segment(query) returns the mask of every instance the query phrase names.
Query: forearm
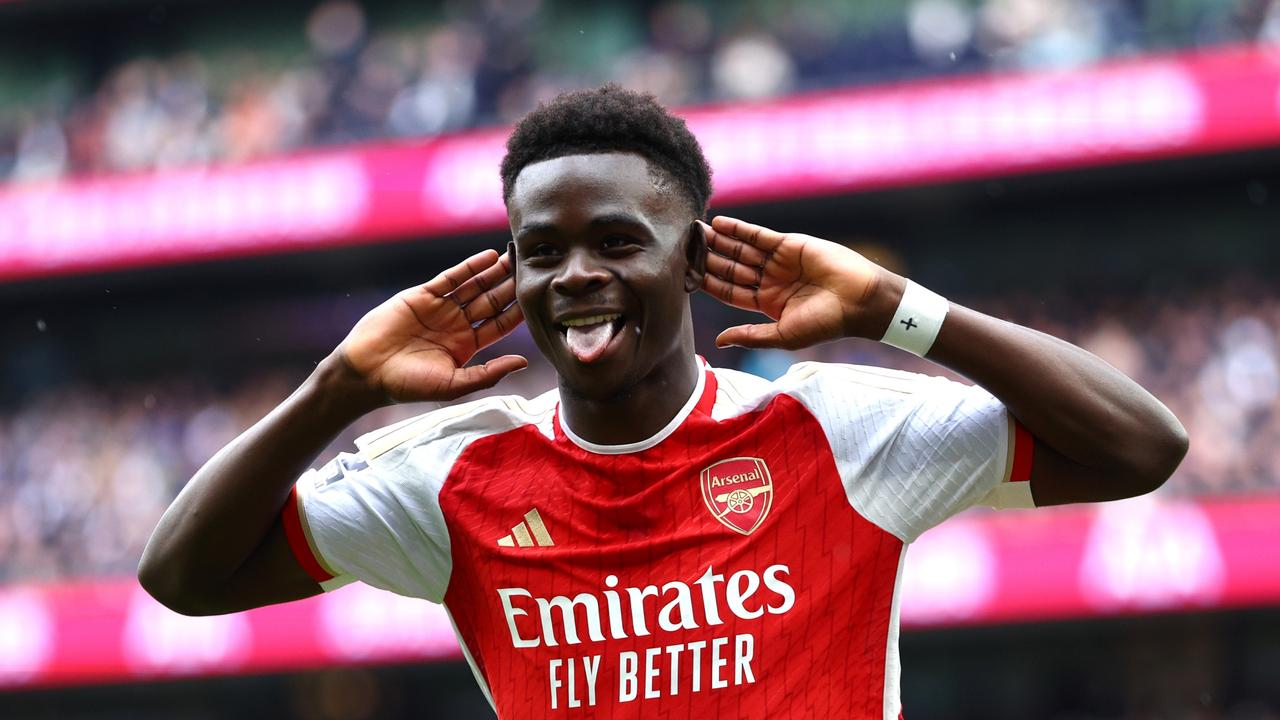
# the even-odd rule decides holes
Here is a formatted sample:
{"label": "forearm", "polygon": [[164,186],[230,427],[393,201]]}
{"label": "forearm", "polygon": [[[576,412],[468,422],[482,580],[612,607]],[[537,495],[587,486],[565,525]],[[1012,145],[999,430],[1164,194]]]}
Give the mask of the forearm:
{"label": "forearm", "polygon": [[193,592],[212,592],[234,575],[256,551],[274,524],[294,482],[345,427],[376,405],[366,392],[352,380],[335,353],[324,361],[289,398],[209,460],[194,476],[163,515],[144,552],[138,575],[146,587],[158,596],[176,597]]}
{"label": "forearm", "polygon": [[703,289],[733,306],[765,313],[776,322],[728,328],[716,338],[720,346],[801,348],[841,336],[886,341],[925,356],[971,379],[997,397],[1036,438],[1030,488],[1037,504],[1111,500],[1151,491],[1169,477],[1187,450],[1186,432],[1166,407],[1129,378],[1091,354],[1056,338],[972,311],[922,290],[902,303],[909,281],[845,247],[803,234],[784,234],[730,218],[716,217],[704,233],[709,245]]}
{"label": "forearm", "polygon": [[985,315],[953,303],[935,345],[927,357],[968,377],[1000,399],[1033,435],[1072,461],[1096,470],[1133,476],[1140,481],[1161,481],[1171,474],[1182,454],[1175,447],[1184,443],[1182,426],[1168,409],[1141,386],[1093,354],[1060,339]]}
{"label": "forearm", "polygon": [[[1173,472],[1186,450],[1185,430],[1169,410],[1141,386],[1093,354],[1060,339],[951,303],[946,319],[926,357],[972,380],[1000,399],[1023,426],[1043,444],[1073,464],[1092,471],[1090,478],[1065,489],[1059,483],[1043,482],[1036,489],[1038,501],[1062,502],[1107,499],[1145,493],[1162,483]],[[906,280],[892,275],[885,283],[883,304],[895,306]]]}

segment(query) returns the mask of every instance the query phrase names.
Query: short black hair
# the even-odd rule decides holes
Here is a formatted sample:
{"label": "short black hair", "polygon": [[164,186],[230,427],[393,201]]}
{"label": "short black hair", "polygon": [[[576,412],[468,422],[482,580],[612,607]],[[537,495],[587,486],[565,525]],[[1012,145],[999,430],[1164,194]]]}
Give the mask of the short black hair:
{"label": "short black hair", "polygon": [[569,155],[620,152],[634,153],[648,160],[652,169],[667,175],[687,198],[693,212],[700,217],[705,213],[712,192],[711,171],[701,147],[682,119],[671,114],[650,94],[627,90],[614,82],[597,88],[563,93],[543,104],[519,121],[507,141],[507,152],[501,164],[504,203],[510,200],[517,176],[527,165]]}

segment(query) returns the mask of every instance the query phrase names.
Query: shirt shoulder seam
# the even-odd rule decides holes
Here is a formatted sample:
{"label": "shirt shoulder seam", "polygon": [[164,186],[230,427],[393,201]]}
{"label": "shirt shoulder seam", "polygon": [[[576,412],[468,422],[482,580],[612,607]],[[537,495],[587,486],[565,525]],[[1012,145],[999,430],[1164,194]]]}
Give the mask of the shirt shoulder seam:
{"label": "shirt shoulder seam", "polygon": [[470,440],[503,433],[529,425],[536,425],[554,410],[554,402],[545,402],[546,394],[529,400],[519,396],[496,396],[433,411],[360,437],[356,441],[356,446],[366,461],[371,461],[411,442],[432,433],[447,433],[449,426],[488,410],[499,410],[504,421],[495,423],[487,431],[471,429],[466,434],[474,436]]}

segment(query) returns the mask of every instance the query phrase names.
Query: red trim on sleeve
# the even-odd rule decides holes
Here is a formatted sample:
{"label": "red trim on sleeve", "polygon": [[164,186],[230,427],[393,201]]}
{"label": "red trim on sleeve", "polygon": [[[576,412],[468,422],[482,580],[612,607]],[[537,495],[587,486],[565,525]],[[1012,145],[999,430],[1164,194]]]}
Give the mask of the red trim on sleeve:
{"label": "red trim on sleeve", "polygon": [[1030,480],[1035,443],[1034,438],[1028,430],[1015,420],[1014,447],[1011,472],[1009,482],[1021,482]]}
{"label": "red trim on sleeve", "polygon": [[312,549],[302,525],[301,516],[302,508],[300,507],[296,487],[291,488],[287,501],[282,511],[282,519],[287,540],[295,558],[304,571],[314,580],[319,583],[331,580],[334,576],[324,569]]}

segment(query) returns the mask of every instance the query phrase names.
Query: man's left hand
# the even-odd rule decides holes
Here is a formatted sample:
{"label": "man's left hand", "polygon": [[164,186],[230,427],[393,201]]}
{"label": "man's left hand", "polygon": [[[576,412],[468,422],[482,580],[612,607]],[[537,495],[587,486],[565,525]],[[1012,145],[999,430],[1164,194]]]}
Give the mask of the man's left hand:
{"label": "man's left hand", "polygon": [[906,281],[845,246],[800,233],[782,233],[729,217],[717,216],[710,226],[702,225],[709,249],[703,286],[704,291],[731,306],[763,313],[775,322],[736,326],[723,331],[716,339],[717,346],[797,349],[845,337],[871,337],[879,340],[892,316]]}

